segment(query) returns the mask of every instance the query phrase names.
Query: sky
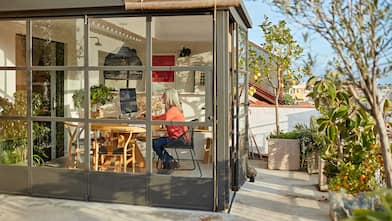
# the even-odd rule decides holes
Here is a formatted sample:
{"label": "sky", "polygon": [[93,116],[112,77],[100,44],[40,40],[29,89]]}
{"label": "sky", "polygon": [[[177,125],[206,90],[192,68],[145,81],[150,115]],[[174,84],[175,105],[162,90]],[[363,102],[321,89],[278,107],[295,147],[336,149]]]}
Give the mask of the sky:
{"label": "sky", "polygon": [[[288,19],[285,19],[285,16],[278,12],[278,9],[266,3],[269,0],[244,0],[245,6],[251,18],[253,26],[249,31],[248,39],[253,42],[258,44],[263,43],[262,32],[259,26],[264,20],[264,16],[270,17],[268,18],[273,24],[277,24],[281,20],[286,20],[288,26],[292,32],[291,32],[295,39],[300,45],[304,50],[304,58],[306,58],[306,55],[309,51],[314,59],[315,63],[313,67],[313,74],[317,76],[323,76],[328,68],[328,63],[334,56],[334,51],[324,39],[316,33],[309,33],[310,40],[306,43],[304,43],[303,38],[303,34],[307,32],[303,27],[299,25],[294,23]],[[387,77],[377,81],[382,84],[392,84],[392,77]]]}
{"label": "sky", "polygon": [[244,0],[245,5],[250,16],[252,21],[253,27],[249,31],[249,40],[255,43],[259,44],[263,42],[262,36],[262,32],[259,26],[264,20],[264,16],[267,16],[272,23],[277,24],[281,20],[287,20],[287,26],[290,28],[295,39],[301,46],[304,50],[304,58],[306,58],[306,53],[310,52],[315,59],[315,63],[313,71],[315,75],[319,76],[324,75],[328,62],[331,58],[333,54],[333,50],[329,46],[323,39],[316,34],[309,35],[311,40],[304,44],[303,38],[303,34],[307,32],[302,27],[286,19],[284,15],[280,14],[277,9],[272,6],[267,4],[265,0]]}

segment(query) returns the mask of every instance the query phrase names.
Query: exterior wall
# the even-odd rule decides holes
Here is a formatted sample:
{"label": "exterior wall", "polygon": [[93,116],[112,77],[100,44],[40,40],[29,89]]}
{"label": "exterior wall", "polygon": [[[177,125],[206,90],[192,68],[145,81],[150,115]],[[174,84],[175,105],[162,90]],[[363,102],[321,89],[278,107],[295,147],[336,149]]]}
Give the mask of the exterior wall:
{"label": "exterior wall", "polygon": [[[249,135],[253,134],[260,152],[263,154],[267,154],[268,152],[267,138],[275,129],[275,110],[273,106],[269,107],[260,107],[250,106],[249,109]],[[293,130],[295,125],[299,124],[310,125],[310,120],[312,116],[317,116],[320,114],[313,108],[304,108],[292,106],[288,106],[279,108],[280,126],[281,130],[285,131],[289,131]],[[250,142],[250,151],[257,153],[256,148],[251,137]]]}

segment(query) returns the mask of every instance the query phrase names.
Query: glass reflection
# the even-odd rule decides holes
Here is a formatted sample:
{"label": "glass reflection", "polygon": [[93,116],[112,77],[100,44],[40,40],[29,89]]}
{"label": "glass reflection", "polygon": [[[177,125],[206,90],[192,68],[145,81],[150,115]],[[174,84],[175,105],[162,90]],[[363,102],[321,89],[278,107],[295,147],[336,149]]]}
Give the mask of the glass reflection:
{"label": "glass reflection", "polygon": [[167,59],[163,60],[154,61],[154,56],[173,56],[175,60],[173,65],[178,66],[208,66],[212,65],[212,17],[208,15],[196,15],[194,16],[167,16],[153,17],[152,22],[152,35],[153,40],[152,44],[153,56],[153,66],[173,66],[167,63]]}
{"label": "glass reflection", "polygon": [[32,42],[33,52],[32,62],[33,66],[83,66],[84,50],[84,46],[83,19],[47,19],[45,20],[33,20],[32,25],[32,34],[33,38]]}
{"label": "glass reflection", "polygon": [[0,164],[17,165],[22,165],[27,166],[27,121],[13,120],[0,120]]}
{"label": "glass reflection", "polygon": [[0,116],[27,116],[27,76],[25,71],[4,71],[0,70]]}
{"label": "glass reflection", "polygon": [[33,71],[32,78],[33,116],[53,116],[62,117],[83,118],[84,94],[84,76],[83,72],[69,71]]}
{"label": "glass reflection", "polygon": [[[146,24],[146,18],[142,17],[136,18],[131,18],[127,17],[125,18],[104,18],[90,19],[89,25],[89,65],[94,66],[141,66],[145,64]],[[123,78],[128,74],[126,71],[106,71],[105,75],[112,78],[120,77]]]}
{"label": "glass reflection", "polygon": [[1,35],[0,40],[0,66],[14,67],[17,66],[26,66],[26,40],[25,42],[26,34],[26,21],[0,21],[0,31]]}

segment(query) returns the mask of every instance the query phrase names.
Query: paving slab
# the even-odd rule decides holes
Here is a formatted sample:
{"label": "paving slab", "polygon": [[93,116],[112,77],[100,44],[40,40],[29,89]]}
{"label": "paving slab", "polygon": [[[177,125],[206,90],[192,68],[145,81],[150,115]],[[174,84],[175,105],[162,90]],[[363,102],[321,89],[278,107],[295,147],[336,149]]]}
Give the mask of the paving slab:
{"label": "paving slab", "polygon": [[232,206],[231,214],[247,220],[280,221],[325,221],[330,220],[328,214],[329,209],[328,200],[328,192],[319,192],[317,187],[318,179],[318,174],[309,175],[304,172],[294,171],[266,170],[266,161],[255,160],[251,160],[250,165],[255,167],[258,172],[254,183],[247,182],[236,195],[235,199]]}

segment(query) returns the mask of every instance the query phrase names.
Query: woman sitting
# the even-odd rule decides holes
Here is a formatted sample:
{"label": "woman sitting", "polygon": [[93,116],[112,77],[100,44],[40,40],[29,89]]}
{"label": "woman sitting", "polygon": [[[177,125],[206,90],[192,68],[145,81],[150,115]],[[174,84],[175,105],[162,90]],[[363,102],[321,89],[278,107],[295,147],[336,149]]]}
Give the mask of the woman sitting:
{"label": "woman sitting", "polygon": [[[168,137],[161,137],[153,140],[153,148],[156,153],[163,162],[163,169],[171,169],[178,168],[179,166],[178,162],[166,151],[165,147],[170,143],[176,140],[179,140],[183,142],[189,142],[189,138],[186,132],[189,129],[185,126],[175,125],[166,125]],[[183,112],[177,91],[174,89],[167,89],[163,95],[162,98],[165,105],[165,113],[159,116],[153,116],[152,118],[153,120],[176,121],[185,121]]]}

